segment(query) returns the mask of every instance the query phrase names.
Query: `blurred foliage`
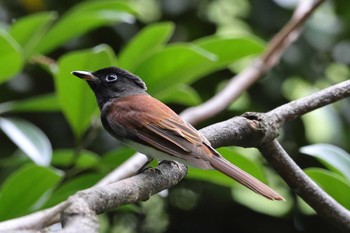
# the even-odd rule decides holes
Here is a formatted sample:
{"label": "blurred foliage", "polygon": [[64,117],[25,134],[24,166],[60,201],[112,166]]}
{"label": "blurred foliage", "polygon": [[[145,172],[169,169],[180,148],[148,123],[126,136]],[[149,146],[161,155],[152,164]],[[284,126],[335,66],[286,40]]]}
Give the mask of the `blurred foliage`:
{"label": "blurred foliage", "polygon": [[[206,100],[222,89],[229,79],[263,51],[266,43],[287,21],[292,14],[294,1],[222,0],[205,1],[193,0],[133,0],[69,1],[27,0],[15,1],[5,0],[0,3],[0,181],[0,220],[16,217],[57,204],[79,190],[90,187],[133,154],[132,150],[125,148],[107,134],[100,126],[95,98],[85,83],[69,74],[74,70],[94,70],[113,65],[127,69],[143,78],[151,94],[170,105],[177,112]],[[152,198],[147,202],[123,207],[101,215],[101,232],[225,232],[229,231],[252,232],[305,232],[309,231],[336,232],[333,227],[322,221],[303,203],[293,195],[280,178],[266,165],[255,149],[223,148],[219,151],[229,160],[283,194],[288,201],[279,203],[266,201],[217,172],[190,169],[188,177],[177,186]],[[278,66],[255,84],[221,114],[199,125],[200,127],[250,111],[267,111],[287,102],[348,79],[350,74],[349,8],[346,1],[327,1],[308,21],[299,40],[288,49]],[[349,99],[315,111],[287,124],[281,132],[280,141],[306,173],[345,207],[350,208],[349,159],[350,120]]]}

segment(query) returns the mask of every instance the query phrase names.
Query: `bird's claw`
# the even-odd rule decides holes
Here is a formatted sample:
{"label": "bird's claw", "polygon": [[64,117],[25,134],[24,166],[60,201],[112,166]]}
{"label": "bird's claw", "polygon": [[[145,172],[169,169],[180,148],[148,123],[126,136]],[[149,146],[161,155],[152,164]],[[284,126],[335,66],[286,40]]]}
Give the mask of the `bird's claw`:
{"label": "bird's claw", "polygon": [[157,164],[159,165],[163,163],[167,163],[171,165],[171,164],[175,164],[177,167],[177,168],[181,170],[182,168],[181,169],[181,164],[179,162],[170,160],[162,160]]}
{"label": "bird's claw", "polygon": [[145,168],[144,168],[142,172],[158,173],[161,173],[161,170],[156,167],[155,168],[153,167],[147,167]]}

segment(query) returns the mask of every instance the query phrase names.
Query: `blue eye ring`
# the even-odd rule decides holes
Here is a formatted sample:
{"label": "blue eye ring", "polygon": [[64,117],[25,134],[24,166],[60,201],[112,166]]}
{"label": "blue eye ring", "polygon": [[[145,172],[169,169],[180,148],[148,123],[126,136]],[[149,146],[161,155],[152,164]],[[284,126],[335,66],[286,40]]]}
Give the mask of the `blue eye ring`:
{"label": "blue eye ring", "polygon": [[108,74],[105,79],[107,82],[113,82],[117,80],[118,78],[118,76],[116,74],[112,73],[110,74]]}

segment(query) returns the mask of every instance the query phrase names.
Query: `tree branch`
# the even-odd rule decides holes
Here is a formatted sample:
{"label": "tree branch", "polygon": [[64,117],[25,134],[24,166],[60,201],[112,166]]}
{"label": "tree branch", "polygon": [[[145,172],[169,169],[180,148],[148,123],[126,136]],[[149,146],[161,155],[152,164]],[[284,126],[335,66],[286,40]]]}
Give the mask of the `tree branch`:
{"label": "tree branch", "polygon": [[175,185],[187,175],[187,166],[173,162],[163,162],[155,169],[150,169],[140,174],[109,185],[95,187],[79,192],[68,200],[71,204],[62,214],[62,220],[63,218],[65,227],[63,232],[76,232],[74,233],[98,232],[98,223],[96,215],[111,209],[116,208],[122,205],[148,200],[151,196]]}
{"label": "tree branch", "polygon": [[94,187],[81,191],[70,197],[68,201],[55,207],[23,217],[6,221],[0,223],[0,232],[11,232],[18,233],[23,231],[31,232],[47,226],[42,224],[41,218],[45,218],[44,214],[52,217],[57,214],[57,208],[61,213],[61,218],[65,229],[59,232],[64,233],[73,232],[75,233],[98,232],[98,223],[96,215],[111,209],[116,208],[122,205],[148,200],[153,195],[163,190],[173,186],[186,176],[187,172],[187,166],[173,162],[163,162],[155,169],[150,169],[140,174],[109,185]]}
{"label": "tree branch", "polygon": [[273,141],[263,144],[258,148],[268,162],[292,189],[322,217],[336,226],[348,232],[350,231],[350,213],[348,210],[338,203],[311,180],[298,166],[290,157],[278,142],[277,140],[273,140]]}
{"label": "tree branch", "polygon": [[[229,120],[212,125],[201,130],[201,131],[215,147],[230,145],[230,142],[240,146],[253,146],[258,148],[269,163],[293,190],[321,216],[346,232],[350,231],[350,212],[338,203],[313,182],[298,166],[290,157],[276,140],[270,140],[277,136],[276,130],[286,122],[301,116],[316,109],[335,102],[350,96],[350,81],[348,80],[305,97],[291,102],[276,108],[265,114],[246,114],[247,118],[236,117]],[[219,135],[215,134],[220,129]]]}
{"label": "tree branch", "polygon": [[294,119],[306,113],[329,104],[350,96],[350,80],[345,81],[325,89],[303,98],[290,102],[279,107],[267,113],[268,117],[271,117],[274,121],[276,126],[279,127],[286,122]]}
{"label": "tree branch", "polygon": [[0,232],[13,232],[14,230],[18,231],[31,230],[35,230],[36,233],[36,231],[46,227],[55,223],[59,221],[60,220],[56,217],[70,204],[66,201],[63,202],[51,208],[34,213],[29,215],[14,219],[9,220],[2,222],[0,222]]}

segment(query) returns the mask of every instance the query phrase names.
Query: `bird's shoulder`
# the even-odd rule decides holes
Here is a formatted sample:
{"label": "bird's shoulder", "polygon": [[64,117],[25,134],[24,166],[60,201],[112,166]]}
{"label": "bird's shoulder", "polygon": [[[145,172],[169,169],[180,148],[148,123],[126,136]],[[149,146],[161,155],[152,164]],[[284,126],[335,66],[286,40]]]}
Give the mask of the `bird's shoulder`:
{"label": "bird's shoulder", "polygon": [[179,116],[163,103],[148,95],[139,94],[137,95],[132,95],[112,100],[106,103],[101,110],[101,120],[107,124],[119,124],[132,129],[145,127],[151,124],[157,124],[164,119],[175,119],[179,120]]}
{"label": "bird's shoulder", "polygon": [[124,119],[131,121],[140,121],[145,124],[154,123],[158,122],[164,118],[180,118],[177,114],[167,106],[158,100],[148,95],[138,94],[140,95],[132,95],[116,99],[111,101],[104,107],[103,111],[109,116],[113,118]]}
{"label": "bird's shoulder", "polygon": [[177,114],[167,106],[165,104],[149,95],[139,94],[135,95],[132,95],[123,97],[112,101],[111,105],[118,110],[123,112],[132,110],[137,111],[141,113],[151,113],[156,114],[162,113],[162,115],[171,116],[177,116]]}

